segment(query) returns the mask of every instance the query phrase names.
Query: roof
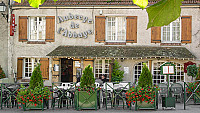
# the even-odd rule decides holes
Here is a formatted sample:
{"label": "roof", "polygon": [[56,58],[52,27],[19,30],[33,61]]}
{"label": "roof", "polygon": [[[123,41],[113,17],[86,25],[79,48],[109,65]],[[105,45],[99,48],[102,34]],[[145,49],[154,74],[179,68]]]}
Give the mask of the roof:
{"label": "roof", "polygon": [[[119,5],[124,6],[133,5],[133,1],[131,0],[59,0],[56,2],[55,2],[52,0],[47,0],[39,7],[52,6],[56,6],[54,5],[59,6],[101,6],[116,5],[114,6],[118,5],[119,7]],[[185,0],[181,3],[186,4],[199,4],[200,2],[200,0]],[[15,2],[13,6],[29,6],[29,3],[25,0],[25,2],[21,3],[19,3]],[[149,0],[149,4],[153,4],[161,0]]]}
{"label": "roof", "polygon": [[136,58],[157,57],[161,57],[180,58],[187,58],[191,59],[196,58],[190,51],[183,47],[158,47],[140,46],[60,46],[58,47],[47,55],[48,56],[56,56],[75,57],[90,57],[117,58]]}

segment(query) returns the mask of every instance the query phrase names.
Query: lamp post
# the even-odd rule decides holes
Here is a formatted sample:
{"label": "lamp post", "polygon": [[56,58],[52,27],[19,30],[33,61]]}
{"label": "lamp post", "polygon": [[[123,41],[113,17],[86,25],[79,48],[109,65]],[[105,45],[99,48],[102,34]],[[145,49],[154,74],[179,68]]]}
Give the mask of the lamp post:
{"label": "lamp post", "polygon": [[3,1],[2,2],[1,4],[0,2],[0,11],[2,15],[7,21],[8,23],[8,14],[6,14],[2,13],[6,11],[6,7],[7,7]]}

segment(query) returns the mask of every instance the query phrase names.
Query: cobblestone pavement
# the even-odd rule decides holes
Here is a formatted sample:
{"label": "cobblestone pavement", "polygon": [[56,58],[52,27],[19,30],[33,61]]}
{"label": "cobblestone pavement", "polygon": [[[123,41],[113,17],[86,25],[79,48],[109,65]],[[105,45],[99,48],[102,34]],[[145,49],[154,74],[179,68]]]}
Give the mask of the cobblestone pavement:
{"label": "cobblestone pavement", "polygon": [[72,108],[66,109],[68,108],[61,108],[63,109],[55,108],[54,110],[52,109],[51,108],[43,111],[39,110],[31,110],[23,111],[23,109],[9,108],[4,108],[1,110],[0,108],[0,113],[41,113],[39,112],[46,113],[55,113],[53,112],[58,113],[81,113],[79,112],[88,113],[129,113],[133,112],[138,113],[200,113],[200,105],[190,105],[186,106],[186,110],[184,110],[183,104],[177,103],[176,104],[176,109],[167,109],[163,110],[160,104],[158,110],[154,111],[156,110],[143,110],[135,111],[133,107],[132,110],[126,109],[128,108],[124,109],[122,107],[118,108],[113,108],[115,109],[108,108],[108,110],[107,110],[104,108],[102,108],[96,111],[94,110],[85,110],[77,111]]}

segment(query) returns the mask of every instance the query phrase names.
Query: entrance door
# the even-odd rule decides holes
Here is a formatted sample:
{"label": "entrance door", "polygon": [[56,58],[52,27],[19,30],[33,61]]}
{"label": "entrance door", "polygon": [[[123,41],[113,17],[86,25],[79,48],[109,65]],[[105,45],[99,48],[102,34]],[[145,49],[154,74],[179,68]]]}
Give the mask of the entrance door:
{"label": "entrance door", "polygon": [[61,58],[61,82],[73,82],[73,60],[71,59],[67,59],[63,58],[62,60]]}

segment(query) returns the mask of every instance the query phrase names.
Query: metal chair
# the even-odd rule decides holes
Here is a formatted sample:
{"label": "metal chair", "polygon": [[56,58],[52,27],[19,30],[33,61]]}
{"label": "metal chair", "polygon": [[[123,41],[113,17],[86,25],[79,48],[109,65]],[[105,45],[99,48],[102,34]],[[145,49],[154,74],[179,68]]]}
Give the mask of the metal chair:
{"label": "metal chair", "polygon": [[167,88],[167,84],[162,83],[158,84],[158,85],[160,89],[158,92],[159,103],[160,102],[161,102],[162,97],[167,97],[168,89]]}
{"label": "metal chair", "polygon": [[170,88],[171,93],[174,98],[175,95],[177,101],[178,96],[179,97],[181,104],[183,101],[183,86],[179,83],[173,83]]}

